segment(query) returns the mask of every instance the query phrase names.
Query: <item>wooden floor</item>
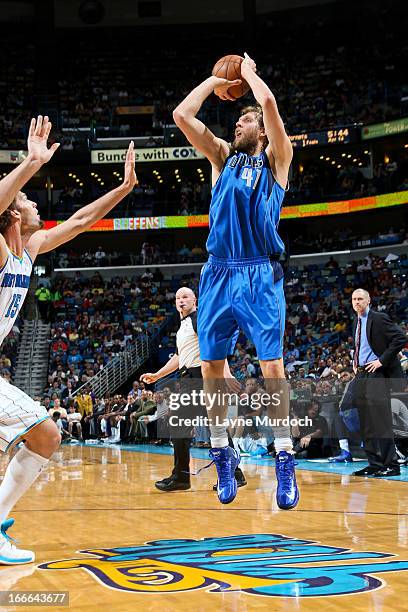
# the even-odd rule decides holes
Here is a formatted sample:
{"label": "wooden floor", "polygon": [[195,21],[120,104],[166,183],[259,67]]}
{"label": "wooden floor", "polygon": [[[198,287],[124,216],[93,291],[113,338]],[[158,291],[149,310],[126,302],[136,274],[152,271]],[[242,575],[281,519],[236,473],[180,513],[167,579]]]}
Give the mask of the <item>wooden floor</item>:
{"label": "wooden floor", "polygon": [[[38,558],[32,565],[0,569],[0,591],[70,591],[70,610],[162,610],[166,612],[180,610],[243,612],[251,610],[318,610],[366,610],[371,612],[407,610],[408,578],[408,483],[367,479],[305,470],[298,470],[301,500],[296,511],[279,511],[276,506],[273,461],[264,465],[243,465],[249,484],[240,490],[234,504],[221,506],[211,488],[214,481],[213,466],[194,479],[192,491],[165,494],[153,489],[154,481],[169,474],[172,457],[110,448],[62,447],[54,457],[48,469],[11,513],[16,522],[12,534],[25,547],[34,549]],[[34,609],[25,606],[18,608],[2,606],[1,610]],[[204,460],[195,459],[195,469],[205,464]],[[146,542],[166,540],[143,548]],[[111,551],[122,547],[132,547],[126,551]],[[68,609],[57,605],[51,609]],[[183,539],[190,542],[171,542]]]}

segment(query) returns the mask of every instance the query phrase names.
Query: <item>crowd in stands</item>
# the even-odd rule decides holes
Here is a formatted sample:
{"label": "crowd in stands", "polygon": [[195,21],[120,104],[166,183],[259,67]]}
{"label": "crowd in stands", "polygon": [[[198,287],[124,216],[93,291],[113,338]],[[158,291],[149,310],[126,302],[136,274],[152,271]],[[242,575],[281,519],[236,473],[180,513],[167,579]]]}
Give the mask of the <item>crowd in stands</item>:
{"label": "crowd in stands", "polygon": [[[132,192],[125,198],[108,214],[106,218],[123,217],[129,217],[145,215],[151,216],[172,215],[191,215],[208,213],[210,197],[210,188],[208,183],[202,181],[198,179],[184,180],[180,184],[173,178],[169,178],[170,185],[158,183],[154,185],[141,179],[139,184],[135,186]],[[54,194],[55,206],[52,211],[52,217],[58,219],[66,219],[78,209],[90,201],[94,200],[117,186],[117,179],[103,184],[95,181],[89,181],[83,186],[66,186]],[[49,213],[44,211],[43,216]],[[174,180],[174,184],[170,184]]]}
{"label": "crowd in stands", "polygon": [[[293,165],[294,171],[290,181],[290,188],[285,197],[285,205],[333,200],[342,200],[352,198],[363,198],[380,194],[408,190],[408,157],[406,156],[385,163],[381,162],[374,166],[371,178],[371,172],[354,164],[344,164],[344,160],[339,157],[334,165],[332,163],[333,159],[328,160],[314,161],[302,167],[302,172]],[[343,162],[339,169],[337,162]]]}
{"label": "crowd in stands", "polygon": [[[399,191],[408,190],[408,154],[397,154],[387,162],[377,162],[371,171],[369,155],[364,155],[361,168],[357,163],[348,163],[337,148],[337,157],[327,159],[317,153],[315,157],[301,163],[295,161],[292,165],[292,172],[284,202],[285,206],[300,204],[361,198]],[[152,184],[142,178],[132,192],[109,213],[107,217],[119,217],[208,214],[211,194],[209,181],[193,176],[179,182],[170,173],[162,183]],[[55,205],[52,210],[52,218],[66,219],[84,204],[97,198],[116,186],[117,178],[113,175],[101,183],[94,180],[87,180],[83,186],[68,186],[54,193]],[[42,216],[50,214],[44,210]]]}
{"label": "crowd in stands", "polygon": [[[171,249],[165,245],[165,241],[145,240],[139,250],[126,252],[100,247],[96,249],[89,249],[83,253],[79,253],[75,250],[60,250],[53,254],[52,263],[55,268],[82,267],[126,266],[133,266],[140,265],[153,266],[165,263],[201,263],[207,260],[206,246],[198,241],[191,246],[184,244],[179,248]],[[302,253],[312,253],[358,248],[362,246],[378,246],[395,245],[408,242],[408,235],[407,230],[404,226],[396,231],[391,225],[376,233],[361,234],[361,226],[358,234],[356,228],[348,227],[336,229],[330,233],[319,232],[314,235],[304,235],[294,232],[291,238],[287,241],[292,255]],[[151,275],[156,282],[162,280],[162,274],[157,267],[154,271],[146,270],[146,274]]]}
{"label": "crowd in stands", "polygon": [[34,96],[35,73],[34,68],[34,45],[27,41],[21,33],[17,33],[12,40],[8,40],[6,36],[2,36],[0,42],[0,148],[20,149],[26,145],[27,132],[28,124],[33,112],[32,108]]}
{"label": "crowd in stands", "polygon": [[[376,11],[364,13],[364,26],[359,23],[357,15],[344,21],[344,15],[333,7],[330,15],[319,10],[313,19],[313,9],[309,11],[310,27],[294,19],[290,11],[259,18],[256,44],[258,69],[276,91],[288,128],[292,133],[311,129],[309,118],[313,117],[314,129],[335,125],[374,122],[401,116],[402,77],[407,51],[400,44],[396,7],[388,6],[381,11],[381,19]],[[115,115],[116,107],[153,104],[155,108],[153,127],[172,122],[171,113],[176,103],[210,71],[216,58],[223,55],[237,28],[222,24],[222,36],[219,27],[186,30],[160,31],[161,42],[151,54],[149,44],[143,45],[147,33],[141,31],[137,48],[130,47],[120,32],[110,31],[110,45],[105,44],[105,38],[88,33],[74,42],[73,53],[68,52],[73,40],[67,40],[68,49],[62,61],[62,77],[59,82],[59,94],[65,123],[108,125],[115,123],[125,132],[131,129],[133,117]],[[209,107],[207,114],[219,123],[218,109]],[[362,31],[354,37],[350,22],[358,23]],[[186,70],[184,49],[187,44],[189,48],[189,64]],[[273,51],[267,42],[272,35],[274,40]],[[231,129],[230,121],[224,119],[224,127]],[[213,50],[208,57],[208,47]],[[302,53],[297,52],[301,43]]]}
{"label": "crowd in stands", "polygon": [[[329,10],[310,7],[300,21],[296,13],[286,11],[258,16],[256,40],[250,46],[261,74],[276,93],[288,130],[292,133],[325,127],[382,121],[402,116],[404,111],[404,70],[407,59],[407,49],[401,42],[404,33],[403,20],[400,16],[401,2],[394,0],[386,5],[368,10],[357,3],[345,13],[341,6],[331,5]],[[139,44],[130,46],[122,29],[89,30],[59,31],[55,65],[58,69],[51,93],[58,101],[60,127],[82,127],[115,126],[121,135],[128,135],[137,127],[153,137],[165,125],[172,123],[172,109],[201,80],[210,73],[216,59],[235,47],[240,28],[247,38],[247,24],[222,24],[188,27],[178,26],[156,29],[138,28],[135,34]],[[6,70],[2,85],[5,93],[4,135],[7,141],[21,141],[20,116],[25,126],[33,111],[34,85],[35,40],[28,31],[24,46],[12,32],[3,39],[2,57]],[[204,111],[204,118],[230,132],[237,109],[211,100]],[[126,114],[116,109],[139,105],[153,107],[153,113],[138,115]],[[62,143],[67,150],[75,147],[75,136]],[[152,36],[160,39],[160,45],[151,46]],[[272,49],[269,43],[271,37],[275,41]]]}
{"label": "crowd in stands", "polygon": [[73,279],[58,273],[51,281],[43,277],[36,292],[41,315],[51,322],[49,372],[47,390],[47,395],[57,394],[60,399],[69,399],[73,392],[85,383],[119,353],[139,338],[154,337],[173,312],[174,292],[171,287],[161,288],[160,283],[152,280],[152,276],[148,272],[139,277],[125,278],[116,277],[108,281],[104,280],[97,272],[88,280],[78,272]]}
{"label": "crowd in stands", "polygon": [[20,320],[18,317],[11,331],[4,341],[1,347],[0,358],[0,376],[12,383],[14,377],[17,358],[17,354],[20,337]]}

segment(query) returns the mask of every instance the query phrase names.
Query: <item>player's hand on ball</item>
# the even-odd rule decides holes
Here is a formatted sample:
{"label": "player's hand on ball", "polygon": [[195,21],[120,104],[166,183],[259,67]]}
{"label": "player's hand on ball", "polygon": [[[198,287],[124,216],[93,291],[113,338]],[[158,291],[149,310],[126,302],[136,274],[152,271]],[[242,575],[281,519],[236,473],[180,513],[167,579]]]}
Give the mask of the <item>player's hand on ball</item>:
{"label": "player's hand on ball", "polygon": [[244,79],[248,74],[248,71],[252,72],[256,72],[257,71],[255,62],[249,56],[245,51],[244,55],[244,59],[241,64],[241,74]]}
{"label": "player's hand on ball", "polygon": [[43,164],[47,163],[51,158],[60,145],[60,143],[54,143],[49,149],[47,146],[47,142],[52,126],[51,122],[49,120],[48,116],[39,115],[37,119],[32,118],[29,129],[29,133],[27,141],[28,154],[35,160]]}
{"label": "player's hand on ball", "polygon": [[124,174],[123,186],[130,191],[132,190],[134,186],[138,183],[137,177],[135,171],[135,160],[134,143],[135,142],[131,141],[128,148],[126,155],[125,163]]}
{"label": "player's hand on ball", "polygon": [[228,93],[228,89],[233,86],[240,85],[242,81],[240,79],[236,79],[232,81],[222,78],[216,77],[212,77],[217,80],[215,81],[214,92],[221,100],[235,101],[235,98]]}
{"label": "player's hand on ball", "polygon": [[156,374],[152,373],[146,373],[142,375],[141,374],[140,381],[145,383],[147,384],[151,384],[155,382],[156,382],[157,378]]}

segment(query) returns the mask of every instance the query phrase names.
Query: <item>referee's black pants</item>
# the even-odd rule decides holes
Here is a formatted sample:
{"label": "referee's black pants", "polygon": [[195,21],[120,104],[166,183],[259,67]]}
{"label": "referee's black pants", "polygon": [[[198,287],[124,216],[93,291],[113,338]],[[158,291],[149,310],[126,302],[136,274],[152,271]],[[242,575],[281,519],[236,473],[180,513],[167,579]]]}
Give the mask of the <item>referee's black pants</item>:
{"label": "referee's black pants", "polygon": [[[193,427],[187,427],[179,426],[176,428],[170,428],[170,434],[172,439],[174,454],[174,466],[172,472],[172,478],[178,482],[186,483],[190,483],[190,452],[191,440],[193,433]],[[202,379],[201,366],[181,370],[182,379]],[[179,408],[178,415],[179,419],[188,418],[192,418],[197,411],[189,407],[184,407]],[[186,388],[191,389],[191,386],[186,384]],[[183,390],[183,383],[181,383],[181,393]]]}
{"label": "referee's black pants", "polygon": [[361,433],[369,465],[376,468],[399,467],[393,433],[390,386],[390,381],[379,368],[376,372],[358,371],[353,382],[353,402],[359,413]]}
{"label": "referee's black pants", "polygon": [[[172,478],[178,482],[186,483],[190,483],[190,452],[191,440],[193,433],[193,428],[185,428],[185,430],[178,428],[172,438],[174,453],[174,466],[172,472]],[[201,367],[188,368],[182,372],[182,379],[202,379]],[[195,411],[188,407],[180,408],[180,417],[191,418],[197,410]],[[241,468],[236,467],[236,477],[244,478]],[[228,435],[229,446],[234,447],[233,442],[229,434]],[[205,411],[202,416],[206,416],[207,412]]]}

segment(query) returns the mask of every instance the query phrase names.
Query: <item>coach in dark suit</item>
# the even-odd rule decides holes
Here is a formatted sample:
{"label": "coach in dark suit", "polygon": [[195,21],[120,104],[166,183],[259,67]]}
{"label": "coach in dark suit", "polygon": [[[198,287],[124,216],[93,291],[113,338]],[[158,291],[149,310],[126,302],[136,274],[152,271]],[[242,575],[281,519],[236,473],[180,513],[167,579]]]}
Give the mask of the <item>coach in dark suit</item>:
{"label": "coach in dark suit", "polygon": [[378,477],[399,475],[400,471],[394,442],[390,393],[394,381],[405,377],[397,355],[407,343],[407,337],[400,327],[393,323],[387,314],[370,310],[370,295],[365,289],[356,289],[352,295],[352,306],[357,315],[353,330],[354,346],[353,368],[356,376],[353,385],[353,401],[359,413],[362,438],[369,465],[353,474],[359,476],[371,476]]}

